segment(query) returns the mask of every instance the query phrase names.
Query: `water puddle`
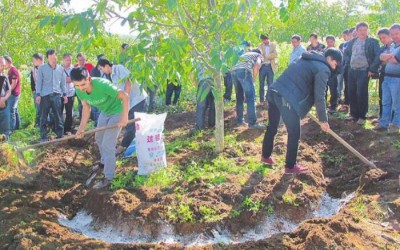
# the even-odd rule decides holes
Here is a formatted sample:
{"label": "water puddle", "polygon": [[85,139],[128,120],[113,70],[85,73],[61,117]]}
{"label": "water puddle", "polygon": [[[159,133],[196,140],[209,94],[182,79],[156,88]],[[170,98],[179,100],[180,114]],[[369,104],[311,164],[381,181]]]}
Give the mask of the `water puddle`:
{"label": "water puddle", "polygon": [[[294,231],[300,223],[291,221],[285,218],[272,215],[267,217],[258,225],[254,228],[240,234],[233,234],[227,230],[217,226],[208,233],[195,234],[189,235],[176,235],[173,225],[163,224],[160,228],[159,237],[153,237],[150,235],[146,235],[139,229],[127,232],[122,229],[118,229],[111,226],[102,226],[96,225],[94,218],[85,211],[80,211],[72,220],[68,220],[64,215],[60,215],[59,222],[60,224],[88,237],[110,243],[134,243],[138,244],[143,243],[179,243],[185,246],[199,246],[218,243],[229,244],[242,243],[248,241],[255,241],[268,238],[279,233],[286,233]],[[336,199],[331,197],[327,194],[322,195],[320,202],[310,214],[304,219],[317,218],[329,218],[338,213],[342,207],[350,201],[355,195],[353,193],[342,199]]]}

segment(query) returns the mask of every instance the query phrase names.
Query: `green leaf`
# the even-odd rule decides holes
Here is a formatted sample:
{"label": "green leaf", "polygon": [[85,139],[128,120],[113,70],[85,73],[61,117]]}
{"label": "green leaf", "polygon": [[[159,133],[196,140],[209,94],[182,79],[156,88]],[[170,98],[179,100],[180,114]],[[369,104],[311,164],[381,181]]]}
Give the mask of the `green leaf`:
{"label": "green leaf", "polygon": [[48,24],[51,20],[51,17],[48,16],[46,17],[40,21],[39,26],[41,28],[42,28]]}
{"label": "green leaf", "polygon": [[176,8],[177,4],[177,0],[168,0],[167,3],[167,8],[170,10],[172,10]]}

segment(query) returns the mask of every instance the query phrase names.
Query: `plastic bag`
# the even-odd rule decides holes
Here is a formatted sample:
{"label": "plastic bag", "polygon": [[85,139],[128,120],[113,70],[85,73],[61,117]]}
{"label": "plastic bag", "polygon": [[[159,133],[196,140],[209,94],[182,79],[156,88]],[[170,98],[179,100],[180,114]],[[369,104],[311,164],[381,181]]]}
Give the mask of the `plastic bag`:
{"label": "plastic bag", "polygon": [[141,120],[135,123],[136,129],[136,150],[139,168],[138,175],[147,175],[158,170],[167,166],[165,145],[163,136],[164,124],[167,114],[168,113],[160,114],[161,115],[141,113],[135,112],[135,118],[140,118]]}

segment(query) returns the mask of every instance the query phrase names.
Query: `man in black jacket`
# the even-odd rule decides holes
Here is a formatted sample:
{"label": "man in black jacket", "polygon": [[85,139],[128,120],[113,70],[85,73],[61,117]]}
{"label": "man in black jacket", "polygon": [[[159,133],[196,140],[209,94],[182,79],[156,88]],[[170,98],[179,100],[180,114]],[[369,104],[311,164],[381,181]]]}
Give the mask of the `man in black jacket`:
{"label": "man in black jacket", "polygon": [[356,27],[357,37],[349,41],[344,52],[346,57],[349,58],[349,90],[350,112],[349,120],[357,121],[358,125],[363,125],[365,122],[368,109],[368,86],[370,77],[378,73],[380,62],[379,55],[380,57],[380,50],[378,40],[370,37],[368,37],[368,24],[363,22],[357,24]]}
{"label": "man in black jacket", "polygon": [[264,139],[262,149],[262,162],[270,165],[274,163],[272,156],[274,141],[281,116],[288,132],[288,136],[285,171],[286,174],[298,174],[306,172],[307,168],[296,163],[297,153],[300,136],[300,121],[309,111],[314,104],[320,121],[321,121],[321,129],[326,132],[330,130],[326,110],[325,92],[327,87],[327,83],[332,71],[337,70],[342,62],[342,55],[340,51],[334,48],[330,48],[326,50],[324,55],[314,52],[305,52],[297,62],[290,65],[276,81],[271,86],[268,96],[268,110],[269,124]]}

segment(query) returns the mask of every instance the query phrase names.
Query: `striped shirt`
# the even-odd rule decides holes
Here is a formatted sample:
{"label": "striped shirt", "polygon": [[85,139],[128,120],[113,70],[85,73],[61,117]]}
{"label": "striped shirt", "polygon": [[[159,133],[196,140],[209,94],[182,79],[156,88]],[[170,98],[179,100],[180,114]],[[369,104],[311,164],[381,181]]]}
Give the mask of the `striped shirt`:
{"label": "striped shirt", "polygon": [[240,56],[238,63],[234,66],[232,70],[241,69],[246,69],[250,71],[252,71],[253,68],[256,63],[261,64],[263,60],[263,58],[261,54],[254,52],[247,52]]}

